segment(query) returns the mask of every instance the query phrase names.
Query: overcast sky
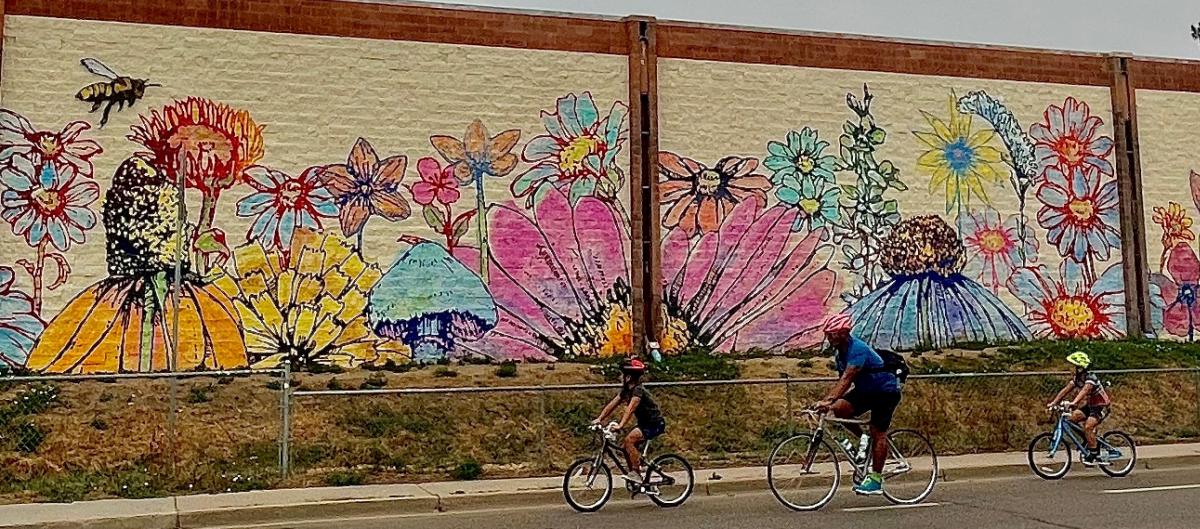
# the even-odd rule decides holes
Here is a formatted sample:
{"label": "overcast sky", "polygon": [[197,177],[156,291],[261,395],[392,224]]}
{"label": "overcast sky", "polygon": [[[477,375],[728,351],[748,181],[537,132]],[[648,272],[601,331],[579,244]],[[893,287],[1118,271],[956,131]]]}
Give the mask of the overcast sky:
{"label": "overcast sky", "polygon": [[1200,46],[1191,37],[1189,25],[1200,21],[1200,0],[822,0],[459,0],[447,3],[623,16],[634,14],[654,16],[658,18],[750,26],[862,34],[934,40],[997,44],[1099,52],[1127,52],[1145,56],[1200,59]]}

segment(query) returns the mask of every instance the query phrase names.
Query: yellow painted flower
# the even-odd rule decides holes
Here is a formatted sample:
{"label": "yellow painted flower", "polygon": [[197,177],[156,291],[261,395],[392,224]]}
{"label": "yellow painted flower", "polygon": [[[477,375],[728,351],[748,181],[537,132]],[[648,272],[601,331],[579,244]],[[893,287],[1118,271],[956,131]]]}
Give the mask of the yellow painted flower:
{"label": "yellow painted flower", "polygon": [[681,319],[670,316],[664,305],[660,312],[663,319],[662,329],[659,342],[661,350],[665,355],[673,355],[682,354],[686,349],[690,342],[690,334],[687,328],[686,322]]}
{"label": "yellow painted flower", "polygon": [[[363,363],[385,360],[376,349],[376,339],[370,332],[365,311],[368,293],[382,275],[378,266],[364,262],[344,239],[334,234],[321,235],[309,229],[297,228],[287,256],[268,253],[259,243],[243,246],[234,251],[236,277],[222,279],[221,286],[232,296],[243,321],[246,346],[256,368],[275,367],[288,358],[296,367],[317,363],[352,367]],[[403,353],[385,347],[385,356],[396,357]]]}
{"label": "yellow painted flower", "polygon": [[1168,207],[1153,207],[1152,221],[1162,228],[1163,232],[1161,240],[1164,249],[1169,249],[1180,243],[1194,240],[1195,236],[1192,230],[1193,220],[1178,202],[1168,202]]}
{"label": "yellow painted flower", "polygon": [[945,193],[946,214],[968,205],[971,196],[975,196],[985,204],[991,203],[987,193],[987,187],[1003,183],[1005,178],[996,165],[1002,162],[1002,152],[991,144],[995,134],[990,128],[971,132],[972,115],[958,112],[955,97],[952,93],[949,102],[949,122],[944,121],[926,112],[921,112],[930,126],[932,131],[913,131],[914,135],[930,149],[917,159],[917,169],[931,176],[929,187],[930,193],[937,193],[940,187]]}
{"label": "yellow painted flower", "polygon": [[610,303],[603,319],[584,324],[582,331],[585,335],[591,336],[591,340],[571,345],[573,355],[584,357],[600,357],[604,358],[620,356],[626,356],[633,346],[632,318],[627,306],[619,303]]}

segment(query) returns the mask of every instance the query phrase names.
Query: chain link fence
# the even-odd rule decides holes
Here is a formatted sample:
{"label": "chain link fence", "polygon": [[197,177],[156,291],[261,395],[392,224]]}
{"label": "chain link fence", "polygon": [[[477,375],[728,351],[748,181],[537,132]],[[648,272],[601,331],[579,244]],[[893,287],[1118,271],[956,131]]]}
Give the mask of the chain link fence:
{"label": "chain link fence", "polygon": [[[300,390],[293,393],[292,470],[294,484],[320,485],[552,475],[586,452],[593,439],[586,427],[619,388],[615,383],[553,386]],[[799,410],[820,399],[835,380],[831,378],[779,379],[647,383],[666,416],[669,428],[653,450],[683,453],[699,467],[763,465],[775,444],[806,425],[796,419]],[[1069,372],[979,373],[910,376],[894,425],[924,431],[942,455],[1024,450],[1032,436],[1051,427],[1051,418],[1042,406],[1071,379]],[[1200,439],[1200,369],[1151,369],[1101,372],[1116,403],[1104,427],[1124,429],[1146,444]]]}
{"label": "chain link fence", "polygon": [[193,492],[223,492],[267,488],[276,485],[283,474],[282,459],[288,438],[284,424],[285,372],[276,370],[132,375],[50,376],[0,378],[0,495],[1,501],[68,501],[104,497],[142,498]]}
{"label": "chain link fence", "polygon": [[[553,475],[589,449],[594,439],[586,427],[619,388],[615,383],[497,387],[387,388],[389,375],[376,373],[349,390],[328,379],[274,370],[175,374],[0,378],[0,502],[63,501],[109,497],[134,498],[208,492],[230,492],[268,488]],[[806,426],[796,420],[798,410],[818,400],[834,380],[830,377],[648,383],[668,419],[668,430],[652,450],[682,453],[699,467],[762,465],[774,444]],[[1066,372],[1033,372],[910,376],[895,424],[924,431],[941,454],[1024,450],[1030,437],[1050,427],[1050,416],[1041,408],[1070,378]],[[1200,439],[1200,369],[1152,369],[1101,372],[1116,404],[1105,427],[1125,429],[1144,444]]]}

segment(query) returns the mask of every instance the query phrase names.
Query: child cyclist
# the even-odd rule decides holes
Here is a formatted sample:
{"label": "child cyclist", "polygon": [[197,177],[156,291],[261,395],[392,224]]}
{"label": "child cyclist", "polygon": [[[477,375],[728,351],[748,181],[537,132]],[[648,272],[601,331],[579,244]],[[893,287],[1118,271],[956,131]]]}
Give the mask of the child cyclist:
{"label": "child cyclist", "polygon": [[1070,403],[1072,410],[1070,420],[1077,424],[1082,424],[1088,449],[1082,460],[1085,465],[1090,466],[1110,464],[1098,452],[1097,429],[1100,423],[1108,416],[1111,401],[1100,379],[1089,371],[1091,359],[1085,352],[1077,351],[1067,356],[1066,361],[1076,367],[1073,379],[1046,405],[1051,407],[1063,401],[1072,391],[1076,392],[1074,399]]}
{"label": "child cyclist", "polygon": [[637,426],[628,433],[622,443],[629,469],[625,479],[636,486],[642,483],[640,454],[638,444],[651,440],[665,433],[666,424],[660,409],[642,384],[642,378],[646,368],[645,364],[637,359],[633,359],[622,365],[622,389],[605,407],[598,418],[593,421],[593,425],[600,425],[615,412],[622,402],[628,403],[615,426],[617,430],[624,429],[630,422],[631,418],[636,418]]}

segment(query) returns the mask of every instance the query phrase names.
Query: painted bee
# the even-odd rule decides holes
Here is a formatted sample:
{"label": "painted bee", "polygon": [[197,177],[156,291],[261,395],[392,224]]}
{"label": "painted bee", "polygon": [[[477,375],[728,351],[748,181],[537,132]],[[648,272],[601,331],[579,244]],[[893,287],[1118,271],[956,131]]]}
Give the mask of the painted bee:
{"label": "painted bee", "polygon": [[148,83],[148,79],[136,79],[126,76],[119,75],[95,58],[85,58],[80,61],[86,70],[93,74],[109,79],[109,81],[94,83],[84,87],[74,96],[81,101],[93,103],[89,112],[96,112],[101,105],[105,105],[102,118],[99,124],[101,128],[107,123],[111,109],[116,104],[118,112],[127,105],[132,106],[136,101],[144,96],[145,88],[161,86],[153,83]]}

